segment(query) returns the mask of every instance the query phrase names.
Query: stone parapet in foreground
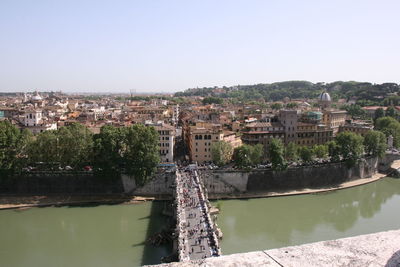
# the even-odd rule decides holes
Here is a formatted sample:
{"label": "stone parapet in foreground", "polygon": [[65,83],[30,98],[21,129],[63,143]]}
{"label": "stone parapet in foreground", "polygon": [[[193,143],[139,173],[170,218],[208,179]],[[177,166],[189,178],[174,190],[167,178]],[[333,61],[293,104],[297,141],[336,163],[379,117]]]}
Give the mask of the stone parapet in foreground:
{"label": "stone parapet in foreground", "polygon": [[378,266],[395,267],[400,266],[400,230],[389,231],[328,241],[324,241],[296,246],[260,251],[228,255],[219,257],[209,258],[199,261],[181,262],[166,264],[161,264],[156,266],[163,267],[210,266],[266,266],[277,267],[282,266],[286,267],[309,266],[350,266],[355,267]]}

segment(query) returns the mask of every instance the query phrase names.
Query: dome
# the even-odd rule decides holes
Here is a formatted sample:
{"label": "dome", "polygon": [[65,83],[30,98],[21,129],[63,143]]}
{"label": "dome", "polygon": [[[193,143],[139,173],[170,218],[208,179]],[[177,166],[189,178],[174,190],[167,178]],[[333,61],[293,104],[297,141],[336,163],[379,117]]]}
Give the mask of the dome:
{"label": "dome", "polygon": [[43,98],[39,95],[40,94],[36,92],[36,93],[31,99],[34,101],[41,101],[42,99]]}
{"label": "dome", "polygon": [[328,102],[329,101],[330,103],[331,99],[331,98],[329,94],[330,93],[324,92],[320,94],[319,99],[320,101],[324,101]]}

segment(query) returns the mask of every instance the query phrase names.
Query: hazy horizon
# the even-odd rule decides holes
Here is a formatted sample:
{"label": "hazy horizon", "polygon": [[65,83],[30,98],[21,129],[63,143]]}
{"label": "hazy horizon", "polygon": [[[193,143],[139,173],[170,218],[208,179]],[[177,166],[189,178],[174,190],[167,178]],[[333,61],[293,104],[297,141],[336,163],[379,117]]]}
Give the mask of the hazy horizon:
{"label": "hazy horizon", "polygon": [[98,93],[129,93],[130,89],[135,89],[137,93],[171,93],[197,87],[228,86],[267,83],[294,80],[304,80],[313,82],[354,81],[377,83],[391,82],[400,83],[400,53],[399,18],[400,2],[395,0],[371,1],[343,1],[325,2],[313,0],[305,1],[214,1],[208,0],[199,2],[177,1],[96,1],[2,0],[0,4],[0,57],[0,92],[51,91]]}

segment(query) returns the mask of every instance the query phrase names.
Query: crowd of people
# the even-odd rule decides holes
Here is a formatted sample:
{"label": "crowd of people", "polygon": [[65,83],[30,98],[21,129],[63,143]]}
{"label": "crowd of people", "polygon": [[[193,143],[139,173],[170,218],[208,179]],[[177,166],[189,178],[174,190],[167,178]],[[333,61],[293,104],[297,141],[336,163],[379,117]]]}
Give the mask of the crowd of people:
{"label": "crowd of people", "polygon": [[177,176],[177,195],[176,197],[178,208],[177,218],[179,231],[179,243],[178,248],[181,261],[205,258],[215,256],[219,256],[218,242],[214,231],[212,222],[208,212],[208,201],[204,195],[197,172],[193,169],[181,169]]}

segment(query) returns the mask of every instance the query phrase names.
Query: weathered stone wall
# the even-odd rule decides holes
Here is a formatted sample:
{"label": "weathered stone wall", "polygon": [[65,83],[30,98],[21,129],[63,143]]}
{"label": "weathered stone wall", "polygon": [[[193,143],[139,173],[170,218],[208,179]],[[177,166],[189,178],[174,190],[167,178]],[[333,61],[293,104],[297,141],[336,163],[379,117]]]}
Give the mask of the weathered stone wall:
{"label": "weathered stone wall", "polygon": [[379,171],[383,172],[387,172],[390,171],[392,162],[400,159],[400,155],[396,153],[387,153],[384,158],[381,159],[380,158],[378,167]]}
{"label": "weathered stone wall", "polygon": [[8,176],[0,178],[0,194],[28,195],[43,194],[116,194],[125,192],[121,179],[116,178],[98,177],[91,174],[73,173],[28,173],[22,175]]}
{"label": "weathered stone wall", "polygon": [[[290,190],[295,189],[324,187],[331,186],[355,179],[371,177],[378,170],[378,160],[374,158],[368,158],[349,170],[344,163],[336,163],[305,167],[293,168],[283,171],[261,170],[248,172],[240,171],[209,170],[200,172],[209,194],[218,195],[258,192],[269,192]],[[28,173],[23,175],[11,177],[5,177],[0,173],[0,194],[117,194],[121,193],[148,196],[172,195],[175,176],[175,172],[164,172],[156,174],[149,183],[142,187],[137,186],[133,177],[122,175],[116,178],[98,177],[90,173],[72,173],[65,172],[60,174],[50,173],[46,174],[40,173]],[[379,161],[379,169],[386,169],[394,159],[398,159],[400,155],[390,155]]]}
{"label": "weathered stone wall", "polygon": [[378,161],[375,157],[363,160],[354,167],[348,169],[345,163],[335,163],[312,166],[294,168],[290,168],[284,171],[274,171],[270,169],[264,170],[258,170],[249,172],[237,171],[207,171],[203,174],[204,184],[210,194],[228,194],[258,192],[268,192],[307,188],[314,188],[332,186],[348,181],[361,178],[366,178],[370,177],[377,171]]}
{"label": "weathered stone wall", "polygon": [[147,196],[172,194],[172,184],[176,173],[159,173],[153,177],[149,183],[142,187],[136,185],[134,177],[125,175],[115,177],[97,176],[91,173],[60,172],[56,173],[46,172],[32,173],[10,176],[3,175],[0,179],[0,194],[21,195],[35,195],[58,194],[131,194]]}
{"label": "weathered stone wall", "polygon": [[175,172],[162,172],[164,173],[159,173],[150,181],[145,185],[143,187],[139,187],[135,188],[128,193],[130,193],[135,195],[146,196],[168,195],[172,195],[173,193],[173,186],[175,182]]}

